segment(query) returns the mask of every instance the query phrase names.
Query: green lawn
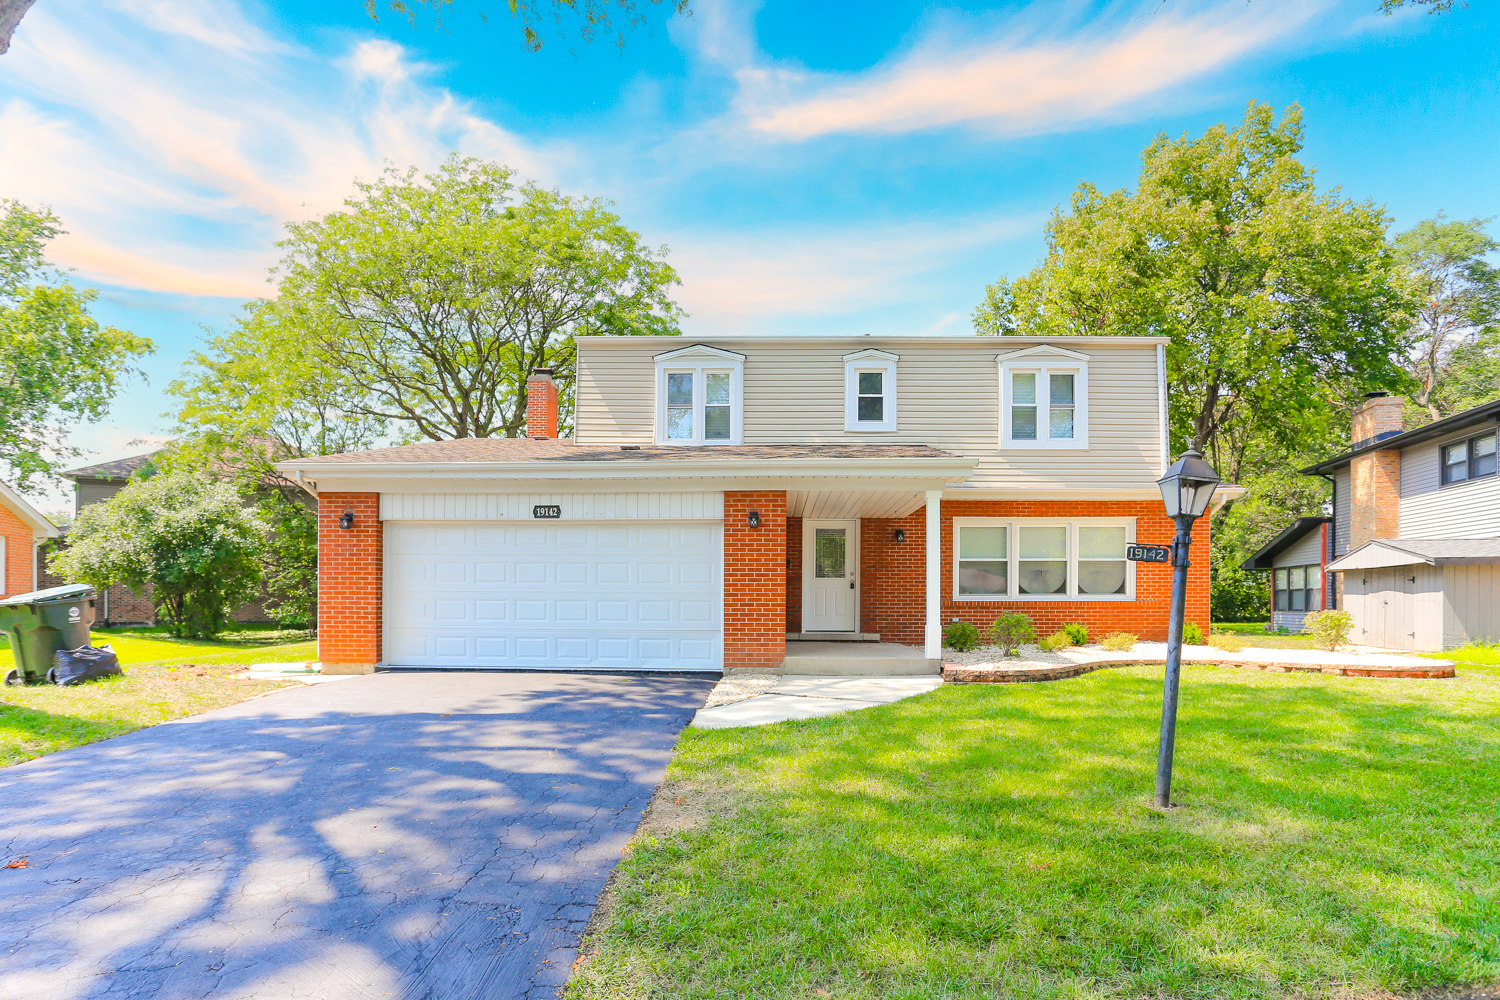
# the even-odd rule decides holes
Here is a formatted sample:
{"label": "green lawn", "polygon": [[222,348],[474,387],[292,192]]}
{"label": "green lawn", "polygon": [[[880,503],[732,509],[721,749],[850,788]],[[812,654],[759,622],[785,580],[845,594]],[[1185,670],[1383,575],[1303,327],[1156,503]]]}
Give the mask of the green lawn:
{"label": "green lawn", "polygon": [[1235,634],[1248,646],[1259,648],[1318,649],[1316,642],[1310,637],[1297,633],[1280,634],[1265,631],[1263,623],[1213,623],[1212,632],[1229,632]]}
{"label": "green lawn", "polygon": [[[268,659],[289,659],[310,658],[313,654],[292,653],[289,643],[297,643],[297,649],[312,648],[309,632],[278,630],[263,626],[237,626],[211,640],[173,638],[165,627],[132,627],[91,630],[91,642],[95,645],[106,643],[112,645],[124,665],[169,662],[195,662],[206,657],[227,654],[244,653],[249,656],[232,662],[255,662],[267,658],[266,651],[276,646],[276,653]],[[0,632],[0,671],[14,665],[14,656],[7,639]]]}
{"label": "green lawn", "polygon": [[612,997],[735,998],[1372,998],[1500,980],[1500,668],[1473,667],[1454,680],[1372,680],[1188,666],[1184,672],[1175,811],[1150,809],[1160,695],[1160,668],[1109,670],[1049,684],[947,686],[927,696],[842,716],[752,729],[686,732],[650,815],[616,875],[567,996],[572,1000]]}

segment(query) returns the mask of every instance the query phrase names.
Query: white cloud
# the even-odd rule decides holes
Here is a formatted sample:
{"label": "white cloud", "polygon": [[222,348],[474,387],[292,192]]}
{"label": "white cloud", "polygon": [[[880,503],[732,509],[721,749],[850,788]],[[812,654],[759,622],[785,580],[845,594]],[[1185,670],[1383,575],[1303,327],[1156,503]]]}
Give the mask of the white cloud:
{"label": "white cloud", "polygon": [[941,127],[969,126],[1000,134],[1028,134],[1071,129],[1117,116],[1282,40],[1317,16],[1330,0],[1268,0],[1222,3],[1186,17],[1152,2],[1118,5],[1083,22],[1048,4],[1049,23],[1040,23],[1037,9],[1017,15],[998,32],[933,31],[910,50],[868,70],[849,74],[813,73],[756,59],[738,35],[734,16],[710,6],[696,41],[701,55],[733,72],[739,87],[736,109],[741,127],[763,138],[794,141],[832,134],[901,134]]}
{"label": "white cloud", "polygon": [[51,205],[72,233],[53,244],[52,256],[90,280],[130,287],[199,295],[259,296],[283,223],[334,209],[352,190],[352,178],[375,176],[385,160],[431,168],[451,149],[505,161],[529,177],[553,178],[554,158],[479,116],[446,91],[425,81],[426,69],[385,41],[355,44],[345,59],[332,62],[274,41],[247,23],[229,0],[148,0],[117,4],[112,18],[74,0],[33,10],[0,68],[0,83],[13,97],[0,108],[0,188],[10,197]]}

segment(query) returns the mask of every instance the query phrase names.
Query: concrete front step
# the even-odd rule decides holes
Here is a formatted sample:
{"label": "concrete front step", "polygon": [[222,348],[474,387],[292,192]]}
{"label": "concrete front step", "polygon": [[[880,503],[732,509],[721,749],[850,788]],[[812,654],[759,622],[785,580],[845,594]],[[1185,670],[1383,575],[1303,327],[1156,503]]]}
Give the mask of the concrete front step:
{"label": "concrete front step", "polygon": [[786,675],[837,676],[936,676],[941,674],[941,660],[927,660],[921,648],[890,643],[803,642],[789,645],[784,665]]}
{"label": "concrete front step", "polygon": [[855,642],[876,643],[880,642],[880,635],[876,633],[812,632],[788,633],[785,638],[789,642]]}

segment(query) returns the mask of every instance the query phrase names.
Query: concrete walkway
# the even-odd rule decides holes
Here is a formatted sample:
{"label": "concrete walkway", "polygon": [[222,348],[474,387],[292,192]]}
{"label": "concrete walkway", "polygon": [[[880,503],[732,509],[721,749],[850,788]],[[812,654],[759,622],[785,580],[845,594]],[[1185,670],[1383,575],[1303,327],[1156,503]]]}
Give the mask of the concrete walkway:
{"label": "concrete walkway", "polygon": [[692,726],[712,729],[757,726],[789,720],[815,718],[891,703],[931,691],[942,685],[942,678],[935,676],[911,677],[888,676],[834,677],[788,676],[780,679],[765,693],[739,701],[699,710],[692,721]]}
{"label": "concrete walkway", "polygon": [[712,686],[712,678],[468,672],[369,675],[283,690],[233,706],[0,769],[0,867],[0,930],[0,998],[7,1000],[293,1000],[539,1000],[556,996],[573,965],[579,936],[611,871],[658,785],[679,733]]}

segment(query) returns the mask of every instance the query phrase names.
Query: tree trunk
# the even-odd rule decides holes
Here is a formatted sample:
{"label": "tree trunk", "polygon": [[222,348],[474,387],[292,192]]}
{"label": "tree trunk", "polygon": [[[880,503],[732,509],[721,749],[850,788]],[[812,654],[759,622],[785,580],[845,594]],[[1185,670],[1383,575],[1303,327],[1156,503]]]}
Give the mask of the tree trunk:
{"label": "tree trunk", "polygon": [[25,13],[35,0],[0,0],[0,54],[6,53],[15,30]]}

